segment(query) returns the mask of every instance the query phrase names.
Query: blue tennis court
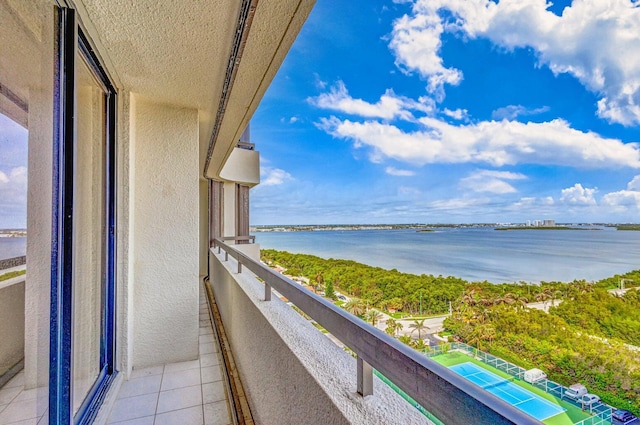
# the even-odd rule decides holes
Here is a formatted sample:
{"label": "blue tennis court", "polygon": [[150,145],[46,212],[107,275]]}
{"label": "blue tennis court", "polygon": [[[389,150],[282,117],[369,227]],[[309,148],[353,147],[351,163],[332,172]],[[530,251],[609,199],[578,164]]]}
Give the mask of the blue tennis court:
{"label": "blue tennis court", "polygon": [[541,421],[566,411],[567,410],[515,384],[509,380],[501,377],[471,362],[468,362],[452,366],[449,368],[468,380],[500,398],[533,417]]}

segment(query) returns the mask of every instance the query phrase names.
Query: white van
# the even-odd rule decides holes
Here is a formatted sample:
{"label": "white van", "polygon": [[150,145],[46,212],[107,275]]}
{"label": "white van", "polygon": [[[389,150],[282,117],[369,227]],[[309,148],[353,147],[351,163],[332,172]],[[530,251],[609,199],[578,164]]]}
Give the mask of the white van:
{"label": "white van", "polygon": [[578,400],[583,395],[587,394],[587,389],[584,385],[580,384],[573,384],[565,391],[563,397],[566,397],[574,400]]}
{"label": "white van", "polygon": [[524,380],[527,382],[532,384],[539,381],[547,378],[547,376],[542,370],[535,368],[525,371],[524,376]]}

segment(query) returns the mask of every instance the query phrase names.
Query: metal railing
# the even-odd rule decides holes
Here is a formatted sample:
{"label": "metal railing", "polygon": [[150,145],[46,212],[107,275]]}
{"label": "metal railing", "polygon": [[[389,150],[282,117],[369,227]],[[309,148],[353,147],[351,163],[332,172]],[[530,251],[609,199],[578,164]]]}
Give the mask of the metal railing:
{"label": "metal railing", "polygon": [[246,236],[230,236],[219,238],[217,238],[223,241],[227,241],[244,242],[255,243],[255,235],[250,235]]}
{"label": "metal railing", "polygon": [[19,256],[21,257],[16,257],[5,259],[0,260],[0,271],[5,270],[11,268],[18,267],[26,264],[26,256]]}
{"label": "metal railing", "polygon": [[270,301],[272,289],[277,291],[357,354],[357,392],[364,396],[373,394],[373,368],[377,370],[444,423],[449,425],[478,423],[505,424],[542,424],[539,421],[460,376],[454,372],[409,347],[323,298],[305,289],[294,282],[225,243],[222,238],[217,238],[213,244],[219,255],[224,248],[224,261],[228,261],[230,256],[237,261],[237,273],[242,273],[244,267],[264,282],[264,301]]}

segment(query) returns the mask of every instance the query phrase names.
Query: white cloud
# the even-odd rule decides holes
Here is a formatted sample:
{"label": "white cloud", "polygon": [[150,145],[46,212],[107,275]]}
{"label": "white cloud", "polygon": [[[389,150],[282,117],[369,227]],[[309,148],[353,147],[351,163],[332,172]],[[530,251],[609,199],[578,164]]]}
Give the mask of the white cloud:
{"label": "white cloud", "polygon": [[485,206],[491,203],[491,200],[487,198],[454,198],[452,199],[447,199],[437,200],[429,203],[428,206],[429,208],[437,210],[454,211],[458,212],[469,208],[481,206]]}
{"label": "white cloud", "polygon": [[314,73],[314,77],[315,85],[317,88],[322,90],[326,88],[327,84],[327,82],[323,81],[317,73]]}
{"label": "white cloud", "polygon": [[390,175],[397,176],[414,176],[415,172],[409,170],[397,169],[393,167],[387,167],[385,170],[386,173]]}
{"label": "white cloud", "polygon": [[623,190],[609,193],[603,196],[601,204],[613,207],[618,207],[618,209],[624,210],[630,207],[640,210],[640,175],[636,175],[627,185],[627,190]]}
{"label": "white cloud", "polygon": [[441,46],[441,36],[444,30],[441,20],[436,14],[427,14],[419,13],[411,17],[406,15],[395,21],[389,46],[394,52],[396,59],[396,65],[405,73],[416,71],[429,82],[427,88],[439,100],[444,99],[444,84],[458,85],[462,80],[462,72],[454,68],[445,67],[439,53]]}
{"label": "white cloud", "polygon": [[293,117],[290,117],[289,122],[291,124],[295,123],[300,120],[299,119],[299,118],[295,116],[291,116]]}
{"label": "white cloud", "polygon": [[306,100],[311,104],[318,107],[342,112],[363,117],[374,118],[378,118],[389,120],[400,118],[406,120],[413,120],[412,110],[424,112],[429,112],[433,110],[433,101],[426,97],[421,97],[418,101],[405,97],[396,95],[390,88],[383,94],[378,102],[374,103],[370,103],[360,99],[356,99],[350,96],[343,82],[339,81],[331,89],[328,93],[324,93],[316,97],[311,97]]}
{"label": "white cloud", "polygon": [[623,191],[613,192],[609,193],[603,196],[601,204],[614,207],[631,207],[636,208],[640,210],[640,191],[636,191],[622,190]]}
{"label": "white cloud", "polygon": [[408,196],[417,196],[422,194],[420,190],[416,188],[403,186],[398,187],[398,193],[399,195]]}
{"label": "white cloud", "polygon": [[636,175],[627,185],[627,190],[632,191],[640,191],[640,175]]}
{"label": "white cloud", "polygon": [[505,107],[499,108],[492,112],[492,118],[496,120],[513,120],[520,116],[528,116],[535,115],[546,112],[550,109],[546,106],[538,108],[527,108],[521,105],[509,105]]}
{"label": "white cloud", "polygon": [[415,0],[411,16],[404,16],[395,22],[389,46],[395,54],[397,64],[406,72],[416,71],[428,81],[428,88],[442,97],[444,84],[457,85],[463,78],[460,70],[444,67],[440,53],[442,32],[460,33],[469,38],[487,38],[497,45],[508,49],[533,48],[537,54],[539,63],[548,66],[555,74],[566,73],[575,77],[589,90],[599,95],[598,114],[603,118],[625,125],[640,124],[640,22],[640,5],[632,0],[574,0],[571,6],[564,9],[561,17],[549,11],[547,0],[504,0],[497,2],[490,0]]}
{"label": "white cloud", "polygon": [[539,198],[533,197],[523,197],[518,201],[511,205],[514,209],[519,210],[523,208],[542,207],[547,207],[551,206],[555,204],[553,197],[550,196],[546,197]]}
{"label": "white cloud", "polygon": [[455,126],[435,118],[425,117],[418,120],[424,129],[407,133],[396,126],[375,121],[355,122],[332,117],[321,119],[319,127],[335,137],[352,140],[356,148],[367,146],[371,148],[371,158],[379,162],[384,157],[419,165],[431,163],[485,163],[496,167],[526,163],[570,166],[582,168],[600,168],[626,166],[640,169],[640,146],[636,144],[625,144],[618,140],[604,138],[592,132],[584,132],[572,129],[566,121],[559,119],[544,123],[523,123],[512,121],[485,121],[469,125]]}
{"label": "white cloud", "polygon": [[27,167],[14,167],[8,174],[4,172],[0,171],[0,210],[3,214],[2,220],[9,220],[12,222],[26,222],[27,174]]}
{"label": "white cloud", "polygon": [[286,181],[293,180],[291,174],[282,169],[269,167],[261,166],[260,175],[261,173],[261,179],[260,186],[269,186],[280,185],[286,182]]}
{"label": "white cloud", "polygon": [[561,193],[560,202],[571,205],[597,205],[594,195],[597,191],[597,188],[584,188],[581,184],[577,183],[573,187],[562,189]]}
{"label": "white cloud", "polygon": [[519,180],[526,179],[525,175],[518,173],[501,171],[485,170],[479,170],[460,180],[460,185],[476,192],[486,192],[500,194],[513,193],[518,191],[510,184],[506,182],[509,180]]}
{"label": "white cloud", "polygon": [[464,120],[468,119],[468,112],[466,109],[462,109],[450,110],[446,107],[443,111],[443,113],[447,116],[448,116],[457,120]]}

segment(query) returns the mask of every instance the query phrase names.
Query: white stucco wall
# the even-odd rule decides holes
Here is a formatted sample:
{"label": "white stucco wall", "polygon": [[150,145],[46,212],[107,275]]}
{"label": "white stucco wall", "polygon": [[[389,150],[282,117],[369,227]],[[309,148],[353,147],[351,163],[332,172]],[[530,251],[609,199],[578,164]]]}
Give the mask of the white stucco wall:
{"label": "white stucco wall", "polygon": [[0,377],[4,374],[24,358],[25,304],[25,277],[22,276],[5,282],[0,282]]}
{"label": "white stucco wall", "polygon": [[[29,120],[28,166],[27,225],[28,232],[26,252],[27,258],[28,279],[25,288],[25,387],[29,389],[41,386],[47,386],[49,381],[50,306],[51,278],[52,193],[53,157],[52,147],[53,109],[50,101],[53,91],[51,73],[53,63],[46,61],[40,64],[42,87],[30,87]],[[45,33],[42,39],[53,39],[53,33]]]}
{"label": "white stucco wall", "polygon": [[251,187],[260,183],[260,156],[258,151],[245,149],[235,147],[232,152],[220,173],[220,177],[227,180],[244,184]]}
{"label": "white stucco wall", "polygon": [[199,210],[198,141],[198,114],[196,109],[179,108],[153,102],[131,94],[131,126],[132,161],[131,180],[135,196],[131,198],[130,253],[134,267],[129,280],[133,287],[133,368],[198,358]]}
{"label": "white stucco wall", "polygon": [[237,267],[235,260],[224,261],[224,252],[218,255],[216,249],[210,253],[211,283],[244,388],[247,393],[255,423],[264,425],[313,424],[366,424],[371,425],[406,424],[430,424],[427,419],[379,379],[374,378],[374,395],[362,397],[356,393],[356,361],[316,329],[312,324],[275,296],[269,303],[264,301],[264,287],[250,272],[236,273]]}

